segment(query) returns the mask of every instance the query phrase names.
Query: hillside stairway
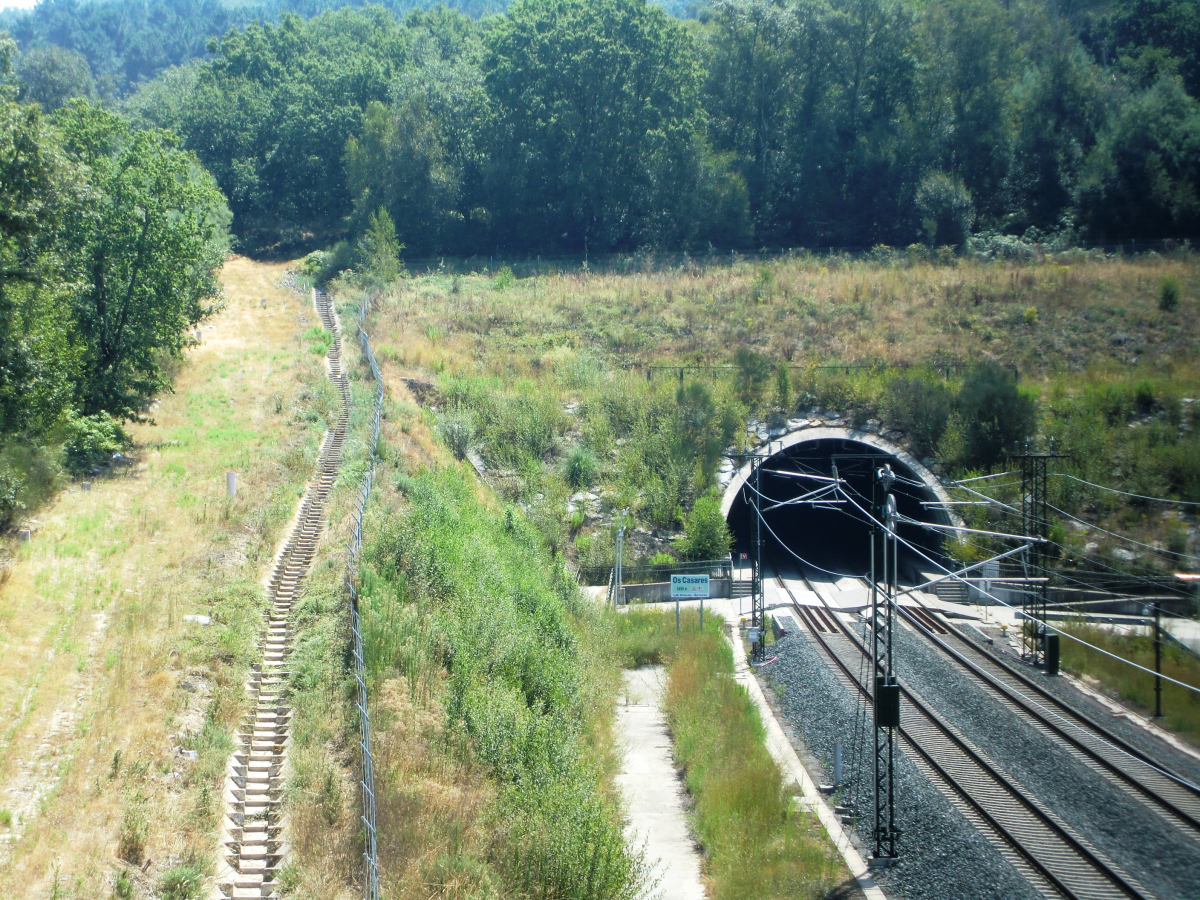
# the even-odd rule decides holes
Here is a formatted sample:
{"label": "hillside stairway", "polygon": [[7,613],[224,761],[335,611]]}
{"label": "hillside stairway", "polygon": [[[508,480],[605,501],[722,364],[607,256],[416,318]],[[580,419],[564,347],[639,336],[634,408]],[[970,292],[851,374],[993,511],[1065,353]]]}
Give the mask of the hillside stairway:
{"label": "hillside stairway", "polygon": [[314,290],[314,305],[323,325],[334,337],[327,355],[327,374],[339,393],[339,411],[334,427],[325,433],[315,469],[289,533],[275,561],[268,585],[270,602],[260,640],[261,660],[253,666],[246,687],[251,705],[235,740],[236,748],[228,761],[221,832],[221,848],[213,900],[242,900],[277,897],[277,874],[287,854],[281,799],[286,775],[291,713],[288,697],[288,658],[292,635],[290,612],[310,568],[325,524],[327,502],[338,475],[349,419],[351,400],[349,382],[342,368],[342,337],[340,324],[328,295]]}

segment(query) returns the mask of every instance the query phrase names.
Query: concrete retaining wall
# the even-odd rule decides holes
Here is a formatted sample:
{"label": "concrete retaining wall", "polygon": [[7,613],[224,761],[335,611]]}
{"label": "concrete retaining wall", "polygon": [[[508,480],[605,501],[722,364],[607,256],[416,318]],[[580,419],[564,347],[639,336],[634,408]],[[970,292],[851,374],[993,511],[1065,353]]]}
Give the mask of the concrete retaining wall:
{"label": "concrete retaining wall", "polygon": [[[648,603],[667,602],[671,601],[671,582],[654,583],[625,585],[623,589],[624,595],[624,602],[644,602]],[[731,598],[731,579],[713,578],[709,580],[710,590],[710,598]]]}

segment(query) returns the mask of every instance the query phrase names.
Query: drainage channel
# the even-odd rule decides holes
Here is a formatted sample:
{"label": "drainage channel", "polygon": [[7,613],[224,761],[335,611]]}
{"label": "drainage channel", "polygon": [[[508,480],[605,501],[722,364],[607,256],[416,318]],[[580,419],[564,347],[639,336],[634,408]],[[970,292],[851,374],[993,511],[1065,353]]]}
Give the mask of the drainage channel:
{"label": "drainage channel", "polygon": [[252,705],[236,738],[237,747],[228,762],[221,834],[221,852],[214,900],[245,900],[277,896],[276,875],[287,852],[280,804],[286,769],[291,712],[287,696],[287,661],[291,638],[290,611],[313,559],[325,521],[325,507],[338,474],[348,423],[351,400],[349,384],[341,362],[342,339],[340,326],[328,295],[314,291],[314,305],[324,327],[334,336],[327,358],[327,374],[339,394],[339,411],[334,429],[327,430],[319,453],[315,475],[309,484],[291,530],[275,562],[269,584],[270,605],[260,642],[261,661],[253,667],[246,687]]}

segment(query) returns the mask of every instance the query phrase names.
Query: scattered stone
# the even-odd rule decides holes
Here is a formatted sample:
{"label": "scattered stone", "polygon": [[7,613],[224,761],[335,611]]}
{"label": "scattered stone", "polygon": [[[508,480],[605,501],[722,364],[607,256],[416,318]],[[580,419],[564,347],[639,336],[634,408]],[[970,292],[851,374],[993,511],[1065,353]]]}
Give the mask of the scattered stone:
{"label": "scattered stone", "polygon": [[190,761],[196,761],[198,758],[198,751],[185,749],[180,748],[179,754],[184,758]]}

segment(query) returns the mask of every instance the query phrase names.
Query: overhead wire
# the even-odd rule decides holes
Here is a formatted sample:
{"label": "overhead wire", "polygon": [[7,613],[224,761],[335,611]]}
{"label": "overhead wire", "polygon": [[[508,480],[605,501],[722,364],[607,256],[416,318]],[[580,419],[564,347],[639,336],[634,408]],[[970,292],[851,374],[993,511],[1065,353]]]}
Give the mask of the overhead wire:
{"label": "overhead wire", "polygon": [[[996,603],[1016,613],[1023,618],[1033,621],[1073,641],[1132,667],[1199,694],[1200,688],[1155,672],[1134,662],[1074,636],[1048,623],[1040,622],[1025,612],[998,598],[976,585],[976,590]],[[893,530],[894,538],[919,556],[956,580],[966,584],[966,580],[952,572],[940,563],[930,557],[912,543],[906,540]],[[865,510],[843,490],[850,503],[871,520],[882,527],[886,527]]]}
{"label": "overhead wire", "polygon": [[1193,507],[1200,507],[1200,502],[1175,500],[1150,496],[1124,491],[1114,488],[1090,482],[1067,473],[1050,473],[1051,477],[1066,478],[1084,485],[1108,492],[1137,499],[1160,503]]}
{"label": "overhead wire", "polygon": [[1174,553],[1136,540],[1121,534],[1107,530],[1094,524],[1078,518],[1048,503],[1045,506],[1068,519],[1109,536],[1152,551],[1162,555],[1176,556],[1185,559],[1200,562],[1200,557],[1193,556],[1185,553]]}

